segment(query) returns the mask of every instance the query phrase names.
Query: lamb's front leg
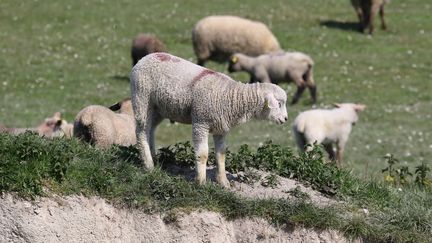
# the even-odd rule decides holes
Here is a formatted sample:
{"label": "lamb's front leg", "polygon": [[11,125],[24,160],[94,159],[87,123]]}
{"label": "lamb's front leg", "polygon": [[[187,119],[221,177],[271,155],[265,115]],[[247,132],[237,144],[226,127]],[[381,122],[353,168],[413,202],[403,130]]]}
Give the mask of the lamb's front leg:
{"label": "lamb's front leg", "polygon": [[344,141],[339,141],[337,144],[337,151],[336,158],[337,166],[340,167],[341,167],[343,154],[345,145],[346,142]]}
{"label": "lamb's front leg", "polygon": [[224,187],[227,188],[231,185],[230,184],[226,176],[225,167],[225,135],[213,135],[214,142],[215,146],[216,159],[217,165],[217,172],[216,179],[219,184]]}
{"label": "lamb's front leg", "polygon": [[201,185],[205,183],[206,181],[206,165],[208,157],[208,137],[209,129],[204,126],[199,125],[197,124],[193,124],[192,131],[192,136],[194,147],[195,152],[196,168],[195,167],[196,173],[196,182]]}

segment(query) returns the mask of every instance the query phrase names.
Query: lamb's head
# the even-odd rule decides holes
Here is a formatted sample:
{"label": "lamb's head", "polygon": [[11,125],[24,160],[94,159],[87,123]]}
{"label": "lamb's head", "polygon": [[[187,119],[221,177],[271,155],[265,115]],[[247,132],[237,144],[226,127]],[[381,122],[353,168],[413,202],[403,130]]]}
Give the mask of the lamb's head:
{"label": "lamb's head", "polygon": [[126,114],[133,116],[133,110],[131,100],[130,98],[127,98],[109,107],[110,110],[115,111],[119,111],[119,113]]}
{"label": "lamb's head", "polygon": [[61,114],[60,112],[56,112],[53,116],[54,117],[46,118],[43,123],[40,124],[37,128],[38,133],[43,136],[50,137],[52,137],[54,133],[58,130],[62,123]]}
{"label": "lamb's head", "polygon": [[243,61],[246,57],[245,55],[238,53],[234,53],[236,54],[231,55],[229,59],[228,70],[230,73],[240,71],[242,70],[241,61]]}
{"label": "lamb's head", "polygon": [[357,121],[358,121],[358,112],[359,112],[363,111],[366,107],[367,106],[363,104],[347,103],[335,103],[334,106],[340,109],[348,111],[347,112],[347,118],[351,121],[354,126]]}
{"label": "lamb's head", "polygon": [[264,101],[262,102],[263,106],[256,118],[268,120],[273,121],[278,124],[284,124],[288,119],[288,115],[286,105],[287,96],[284,90],[278,86],[274,84],[269,84],[265,83],[263,84],[259,84],[262,88]]}

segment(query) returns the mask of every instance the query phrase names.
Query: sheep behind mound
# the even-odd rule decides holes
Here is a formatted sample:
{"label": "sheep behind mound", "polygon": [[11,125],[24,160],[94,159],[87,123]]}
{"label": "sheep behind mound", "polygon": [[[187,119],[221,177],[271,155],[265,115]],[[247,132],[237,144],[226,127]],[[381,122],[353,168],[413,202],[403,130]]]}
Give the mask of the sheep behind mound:
{"label": "sheep behind mound", "polygon": [[155,155],[154,133],[157,126],[164,119],[169,119],[173,121],[192,125],[192,138],[195,150],[196,168],[196,179],[201,185],[206,179],[206,164],[208,156],[208,137],[209,133],[213,134],[218,171],[216,179],[222,185],[228,187],[229,183],[225,173],[225,137],[231,128],[253,118],[273,121],[279,124],[286,122],[288,116],[286,108],[286,92],[278,86],[273,84],[244,84],[233,80],[224,74],[212,71],[180,58],[164,53],[154,53],[143,58],[133,68],[130,76],[131,84],[132,101],[137,127],[137,142],[145,168],[152,169],[154,165],[152,156]]}
{"label": "sheep behind mound", "polygon": [[237,53],[231,56],[228,69],[229,72],[241,71],[245,71],[249,73],[251,77],[250,82],[279,83],[285,81],[294,81],[297,87],[296,93],[293,98],[291,104],[297,103],[305,88],[309,88],[313,103],[316,103],[316,85],[313,76],[313,69],[314,63],[311,57],[301,52],[276,52],[278,53],[264,54],[254,58],[243,54]]}
{"label": "sheep behind mound", "polygon": [[390,1],[388,0],[351,0],[351,3],[359,19],[360,29],[361,32],[365,32],[368,28],[368,34],[372,34],[374,30],[374,19],[378,11],[381,19],[381,28],[386,31],[387,27],[384,18],[384,5]]}
{"label": "sheep behind mound", "polygon": [[12,134],[10,135],[17,135],[30,131],[38,133],[39,136],[42,136],[47,138],[51,138],[56,137],[60,128],[62,121],[60,112],[56,112],[52,117],[45,118],[45,120],[40,124],[36,127],[28,128],[21,128],[9,127],[9,128],[1,124],[0,125],[0,132]]}
{"label": "sheep behind mound", "polygon": [[151,53],[158,52],[165,52],[166,48],[162,41],[161,41],[153,35],[152,34],[144,33],[145,34],[140,34],[135,37],[132,42],[131,53],[132,60],[133,64],[133,66],[143,57]]}
{"label": "sheep behind mound", "polygon": [[203,66],[207,60],[212,60],[218,62],[226,62],[232,54],[238,52],[253,56],[278,51],[281,49],[279,43],[276,38],[271,32],[266,25],[260,22],[250,20],[234,16],[210,16],[202,19],[194,26],[192,33],[192,39],[194,51],[197,57],[199,65]]}
{"label": "sheep behind mound", "polygon": [[[335,104],[336,108],[331,110],[319,109],[310,110],[300,113],[295,119],[293,125],[293,131],[297,145],[301,151],[305,150],[306,145],[311,145],[315,142],[322,144],[332,160],[336,159],[339,167],[341,165],[343,152],[353,125],[358,121],[358,112],[365,110],[365,105],[359,104],[343,103],[345,104]],[[336,143],[337,147],[337,154],[335,155],[333,148],[333,143]]]}
{"label": "sheep behind mound", "polygon": [[[132,107],[130,99],[126,99],[117,103],[109,108],[97,105],[92,105],[85,108],[78,113],[75,120],[73,131],[73,136],[85,141],[93,144],[99,147],[105,148],[115,144],[126,146],[132,145],[136,143],[135,128],[135,124]],[[119,113],[115,113],[116,110],[119,110]]]}

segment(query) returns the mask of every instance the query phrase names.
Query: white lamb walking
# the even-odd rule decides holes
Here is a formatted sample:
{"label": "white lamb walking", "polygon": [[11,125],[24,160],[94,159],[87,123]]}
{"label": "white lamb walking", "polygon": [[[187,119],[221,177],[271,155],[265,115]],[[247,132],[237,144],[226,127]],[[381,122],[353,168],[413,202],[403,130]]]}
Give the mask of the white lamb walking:
{"label": "white lamb walking", "polygon": [[131,84],[132,101],[136,122],[137,141],[144,164],[147,169],[152,169],[154,165],[152,158],[155,154],[154,133],[157,126],[162,120],[166,118],[172,121],[188,124],[192,124],[192,138],[194,146],[196,159],[196,181],[202,185],[206,179],[206,164],[208,156],[208,134],[212,132],[215,145],[216,157],[218,170],[216,179],[222,186],[229,187],[225,172],[225,137],[231,128],[239,124],[244,123],[253,118],[269,120],[281,124],[287,121],[288,116],[285,104],[287,99],[285,91],[276,85],[272,84],[243,84],[233,80],[224,74],[212,71],[175,56],[164,53],[153,53],[140,60],[133,68],[130,76]]}
{"label": "white lamb walking", "polygon": [[[322,144],[332,160],[336,159],[339,167],[341,165],[343,152],[353,125],[357,122],[358,118],[357,112],[365,110],[365,105],[359,104],[343,103],[345,104],[335,104],[336,108],[330,110],[320,109],[311,110],[300,113],[294,120],[293,129],[296,142],[300,150],[304,152],[306,144],[312,144],[315,142]],[[337,152],[336,157],[333,148],[333,143],[336,143],[337,147]]]}

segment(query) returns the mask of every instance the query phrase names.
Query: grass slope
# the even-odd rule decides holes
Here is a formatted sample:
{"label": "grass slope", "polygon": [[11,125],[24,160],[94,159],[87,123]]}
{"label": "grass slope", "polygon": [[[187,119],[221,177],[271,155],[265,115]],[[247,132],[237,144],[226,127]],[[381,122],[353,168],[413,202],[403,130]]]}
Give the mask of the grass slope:
{"label": "grass slope", "polygon": [[[299,193],[298,200],[275,199],[257,200],[242,198],[211,183],[201,186],[189,182],[180,176],[171,176],[159,167],[148,173],[144,173],[139,161],[137,150],[132,147],[114,147],[109,150],[99,150],[75,140],[57,139],[47,140],[30,133],[26,133],[15,137],[0,134],[0,192],[16,192],[23,197],[32,197],[54,193],[65,195],[80,193],[104,197],[114,203],[131,207],[137,207],[148,212],[166,212],[169,220],[175,220],[175,211],[203,208],[219,212],[229,218],[250,217],[254,216],[264,218],[276,224],[291,224],[322,229],[337,229],[349,237],[360,237],[374,241],[417,242],[425,242],[429,240],[432,232],[432,195],[429,189],[424,190],[411,186],[399,190],[380,183],[364,181],[330,164],[325,165],[321,151],[317,148],[308,154],[294,156],[291,149],[271,143],[267,143],[255,152],[245,146],[237,153],[228,153],[229,163],[226,168],[231,171],[245,170],[250,167],[266,170],[278,175],[293,177],[335,198],[347,202],[331,206],[317,207]],[[194,152],[188,142],[161,149],[158,156],[159,166],[169,163],[176,163],[180,165],[189,165]],[[367,209],[369,214],[363,213],[363,209]],[[214,155],[210,158],[214,163]]]}

